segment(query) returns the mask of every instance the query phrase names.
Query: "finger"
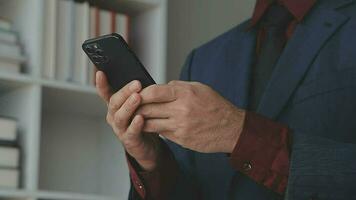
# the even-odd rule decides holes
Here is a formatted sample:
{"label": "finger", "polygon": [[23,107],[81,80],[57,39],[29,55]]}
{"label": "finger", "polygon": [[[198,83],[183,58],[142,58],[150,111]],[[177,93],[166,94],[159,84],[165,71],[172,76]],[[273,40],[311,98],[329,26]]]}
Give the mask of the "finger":
{"label": "finger", "polygon": [[108,109],[109,115],[114,115],[118,110],[130,96],[131,95],[136,92],[138,92],[140,91],[142,86],[141,85],[139,81],[135,80],[126,85],[111,97],[109,103],[109,107]]}
{"label": "finger", "polygon": [[139,108],[136,112],[136,114],[138,114],[142,115],[145,119],[154,118],[168,118],[172,116],[173,114],[172,108],[172,103],[154,103],[152,104],[145,104],[139,107]]}
{"label": "finger", "polygon": [[114,121],[115,125],[120,133],[122,133],[126,131],[130,120],[132,117],[132,116],[140,104],[140,96],[136,93],[134,93],[127,99],[119,110],[115,113],[114,117]]}
{"label": "finger", "polygon": [[152,85],[142,90],[140,94],[142,98],[142,104],[152,103],[156,103],[169,102],[173,101],[176,99],[175,94],[175,87],[168,85]]}
{"label": "finger", "polygon": [[154,133],[158,133],[160,134],[165,132],[169,132],[173,130],[173,126],[171,124],[169,119],[149,119],[145,121],[143,129],[144,132]]}
{"label": "finger", "polygon": [[112,92],[107,80],[107,79],[105,75],[102,71],[97,71],[96,76],[96,88],[99,95],[107,104],[109,100],[112,95]]}
{"label": "finger", "polygon": [[133,119],[131,123],[127,129],[126,133],[127,137],[134,139],[140,138],[144,123],[144,118],[140,115],[136,115]]}

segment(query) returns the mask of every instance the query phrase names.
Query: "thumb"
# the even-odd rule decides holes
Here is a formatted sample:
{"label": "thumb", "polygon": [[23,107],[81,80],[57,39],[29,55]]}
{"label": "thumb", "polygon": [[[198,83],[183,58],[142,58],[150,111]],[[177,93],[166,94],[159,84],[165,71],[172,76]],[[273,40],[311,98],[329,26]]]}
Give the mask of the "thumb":
{"label": "thumb", "polygon": [[100,97],[107,103],[108,103],[110,98],[113,94],[109,85],[107,79],[105,75],[102,71],[97,71],[96,74],[96,85],[97,91]]}

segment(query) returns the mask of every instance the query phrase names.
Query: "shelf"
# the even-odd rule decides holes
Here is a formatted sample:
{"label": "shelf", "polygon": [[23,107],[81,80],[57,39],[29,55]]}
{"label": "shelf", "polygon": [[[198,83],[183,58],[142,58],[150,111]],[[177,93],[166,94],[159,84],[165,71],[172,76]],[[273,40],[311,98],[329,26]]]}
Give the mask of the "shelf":
{"label": "shelf", "polygon": [[82,85],[70,82],[62,82],[54,80],[48,80],[42,79],[40,82],[41,85],[45,87],[56,89],[65,90],[70,91],[83,93],[92,94],[96,95],[96,91],[95,87],[86,85]]}
{"label": "shelf", "polygon": [[92,195],[76,193],[65,192],[61,192],[43,191],[39,191],[37,195],[38,198],[41,199],[46,199],[51,200],[49,199],[62,200],[104,200],[118,200],[118,198],[116,197],[110,197],[98,195]]}
{"label": "shelf", "polygon": [[7,199],[24,199],[35,198],[39,199],[56,200],[120,200],[116,197],[112,197],[100,195],[85,194],[79,193],[65,192],[45,191],[43,190],[35,192],[28,191],[24,190],[0,189],[0,199],[6,198]]}
{"label": "shelf", "polygon": [[35,83],[35,80],[31,77],[27,75],[23,74],[6,73],[2,72],[0,74],[0,91],[4,92],[12,89],[24,86]]}
{"label": "shelf", "polygon": [[91,94],[96,95],[96,90],[94,86],[75,84],[77,83],[67,82],[63,82],[55,80],[51,80],[41,79],[34,78],[26,74],[19,74],[0,72],[0,91],[7,90],[24,86],[32,84],[39,84],[45,87],[52,88],[56,88],[62,90],[66,90],[76,92]]}
{"label": "shelf", "polygon": [[31,192],[23,190],[19,190],[13,189],[15,190],[9,189],[0,189],[0,199],[5,198],[28,198],[33,196],[33,194]]}

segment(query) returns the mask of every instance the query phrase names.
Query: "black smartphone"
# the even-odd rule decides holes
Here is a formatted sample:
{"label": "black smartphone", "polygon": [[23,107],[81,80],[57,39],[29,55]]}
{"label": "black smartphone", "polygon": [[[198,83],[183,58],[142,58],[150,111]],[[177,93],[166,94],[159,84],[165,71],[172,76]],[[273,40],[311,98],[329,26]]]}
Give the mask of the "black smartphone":
{"label": "black smartphone", "polygon": [[118,91],[123,87],[130,82],[134,80],[139,80],[141,83],[143,88],[156,83],[144,67],[135,54],[129,47],[125,41],[118,33],[113,33],[108,35],[104,35],[99,37],[87,40],[83,43],[82,47],[84,51],[97,68],[98,70],[103,71],[107,78],[110,86],[114,92]]}

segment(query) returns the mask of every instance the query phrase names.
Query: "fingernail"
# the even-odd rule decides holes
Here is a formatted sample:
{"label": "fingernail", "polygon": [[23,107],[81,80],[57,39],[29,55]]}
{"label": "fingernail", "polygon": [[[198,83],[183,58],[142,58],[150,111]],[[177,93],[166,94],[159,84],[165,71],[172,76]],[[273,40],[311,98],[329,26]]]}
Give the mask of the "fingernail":
{"label": "fingernail", "polygon": [[138,81],[133,81],[129,87],[129,88],[131,91],[135,91],[137,89],[138,85]]}

